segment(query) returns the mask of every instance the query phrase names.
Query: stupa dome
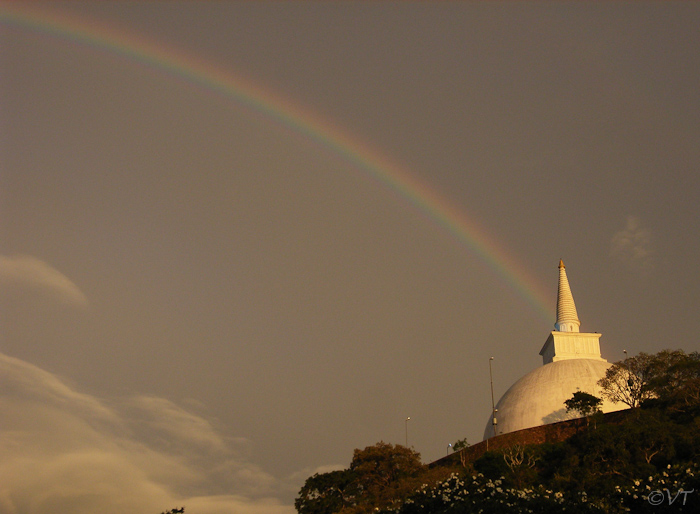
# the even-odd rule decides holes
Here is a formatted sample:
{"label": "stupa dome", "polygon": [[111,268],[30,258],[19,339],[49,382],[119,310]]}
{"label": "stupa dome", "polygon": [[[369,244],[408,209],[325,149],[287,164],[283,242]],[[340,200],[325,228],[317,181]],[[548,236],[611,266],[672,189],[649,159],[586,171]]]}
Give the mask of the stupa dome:
{"label": "stupa dome", "polygon": [[[501,434],[579,417],[577,413],[566,413],[564,402],[572,397],[573,393],[579,390],[601,398],[600,389],[597,385],[598,380],[604,377],[606,370],[612,365],[604,360],[586,359],[567,359],[549,363],[528,373],[512,385],[496,405],[497,434]],[[624,404],[614,404],[605,400],[601,407],[604,413],[624,409]],[[494,436],[492,422],[490,418],[484,433],[484,439]]]}

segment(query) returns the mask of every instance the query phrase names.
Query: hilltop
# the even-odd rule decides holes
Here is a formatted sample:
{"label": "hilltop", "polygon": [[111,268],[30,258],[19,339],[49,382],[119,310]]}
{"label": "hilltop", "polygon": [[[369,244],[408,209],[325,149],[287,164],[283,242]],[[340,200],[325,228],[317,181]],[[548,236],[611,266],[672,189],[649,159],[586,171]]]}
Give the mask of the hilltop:
{"label": "hilltop", "polygon": [[606,377],[605,395],[623,398],[631,409],[607,414],[597,413],[578,419],[518,431],[492,438],[426,465],[420,463],[420,455],[411,449],[382,442],[355,452],[349,469],[310,476],[294,504],[300,514],[359,514],[377,512],[406,514],[429,513],[442,514],[522,512],[651,513],[700,511],[700,470],[696,463],[700,454],[700,354],[666,350],[655,355],[642,354],[614,364]]}

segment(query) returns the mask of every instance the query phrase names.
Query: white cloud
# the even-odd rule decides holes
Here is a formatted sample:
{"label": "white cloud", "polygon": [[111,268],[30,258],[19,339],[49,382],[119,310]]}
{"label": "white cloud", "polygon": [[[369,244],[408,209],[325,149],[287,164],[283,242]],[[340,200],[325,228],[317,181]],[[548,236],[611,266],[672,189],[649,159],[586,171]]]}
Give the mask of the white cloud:
{"label": "white cloud", "polygon": [[45,262],[35,257],[26,255],[0,256],[0,285],[7,285],[12,284],[26,287],[47,293],[64,303],[79,307],[85,307],[88,303],[87,297],[69,278]]}
{"label": "white cloud", "polygon": [[345,469],[349,466],[348,465],[336,464],[331,464],[327,465],[322,465],[315,468],[305,468],[298,470],[286,477],[282,483],[282,487],[288,494],[288,496],[295,497],[298,495],[300,489],[308,478],[316,474],[322,474]]}
{"label": "white cloud", "polygon": [[334,464],[330,465],[325,465],[319,466],[312,471],[309,475],[329,473],[329,472],[342,470],[347,468],[347,465]]}
{"label": "white cloud", "polygon": [[296,511],[293,507],[282,505],[275,500],[266,499],[254,501],[244,497],[233,495],[224,495],[220,496],[210,496],[190,498],[186,506],[186,512],[213,514],[231,514],[235,513],[256,514],[288,514]]}
{"label": "white cloud", "polygon": [[611,241],[611,255],[630,266],[633,270],[646,275],[653,267],[654,256],[651,231],[641,225],[637,217],[630,215],[627,219],[626,225],[624,229],[615,233]]}
{"label": "white cloud", "polygon": [[75,391],[53,375],[30,364],[0,353],[0,417],[3,421],[3,429],[0,433],[0,513],[5,514],[46,514],[55,512],[121,514],[156,514],[174,507],[185,506],[188,512],[200,514],[291,514],[295,509],[272,497],[284,485],[240,455],[247,441],[224,438],[208,420],[190,413],[164,398],[146,397],[107,401]]}
{"label": "white cloud", "polygon": [[305,482],[306,479],[315,474],[322,474],[345,469],[349,466],[345,465],[339,464],[331,464],[329,465],[322,465],[315,468],[305,468],[297,471],[290,475],[287,479],[290,483],[296,484]]}

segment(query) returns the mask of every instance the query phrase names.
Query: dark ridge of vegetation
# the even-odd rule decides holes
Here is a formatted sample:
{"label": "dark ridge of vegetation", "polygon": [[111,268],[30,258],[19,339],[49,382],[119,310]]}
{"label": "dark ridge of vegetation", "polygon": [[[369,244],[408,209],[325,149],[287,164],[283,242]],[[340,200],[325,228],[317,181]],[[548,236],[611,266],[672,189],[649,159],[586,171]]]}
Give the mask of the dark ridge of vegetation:
{"label": "dark ridge of vegetation", "polygon": [[514,445],[508,448],[487,452],[471,463],[429,467],[420,463],[419,454],[403,446],[380,443],[355,452],[350,468],[344,470],[314,475],[307,480],[294,505],[300,514],[430,513],[441,514],[524,512],[623,513],[700,512],[700,467],[696,466],[700,452],[700,357],[698,353],[665,350],[654,355],[643,353],[613,364],[600,382],[604,397],[631,406],[632,413],[616,424],[608,423],[598,411],[599,399],[588,394],[574,395],[566,406],[587,417],[587,425],[565,441],[535,445]]}

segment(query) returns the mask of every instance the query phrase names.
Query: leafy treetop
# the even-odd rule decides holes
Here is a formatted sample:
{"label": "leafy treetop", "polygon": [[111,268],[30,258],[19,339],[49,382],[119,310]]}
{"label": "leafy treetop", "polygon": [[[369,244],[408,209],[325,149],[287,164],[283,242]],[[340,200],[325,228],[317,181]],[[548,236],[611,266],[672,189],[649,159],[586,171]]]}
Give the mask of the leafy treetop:
{"label": "leafy treetop", "polygon": [[600,411],[600,407],[602,403],[601,399],[586,392],[580,391],[576,391],[573,395],[571,399],[565,401],[566,411],[569,412],[573,411],[578,412],[581,416],[586,417]]}

